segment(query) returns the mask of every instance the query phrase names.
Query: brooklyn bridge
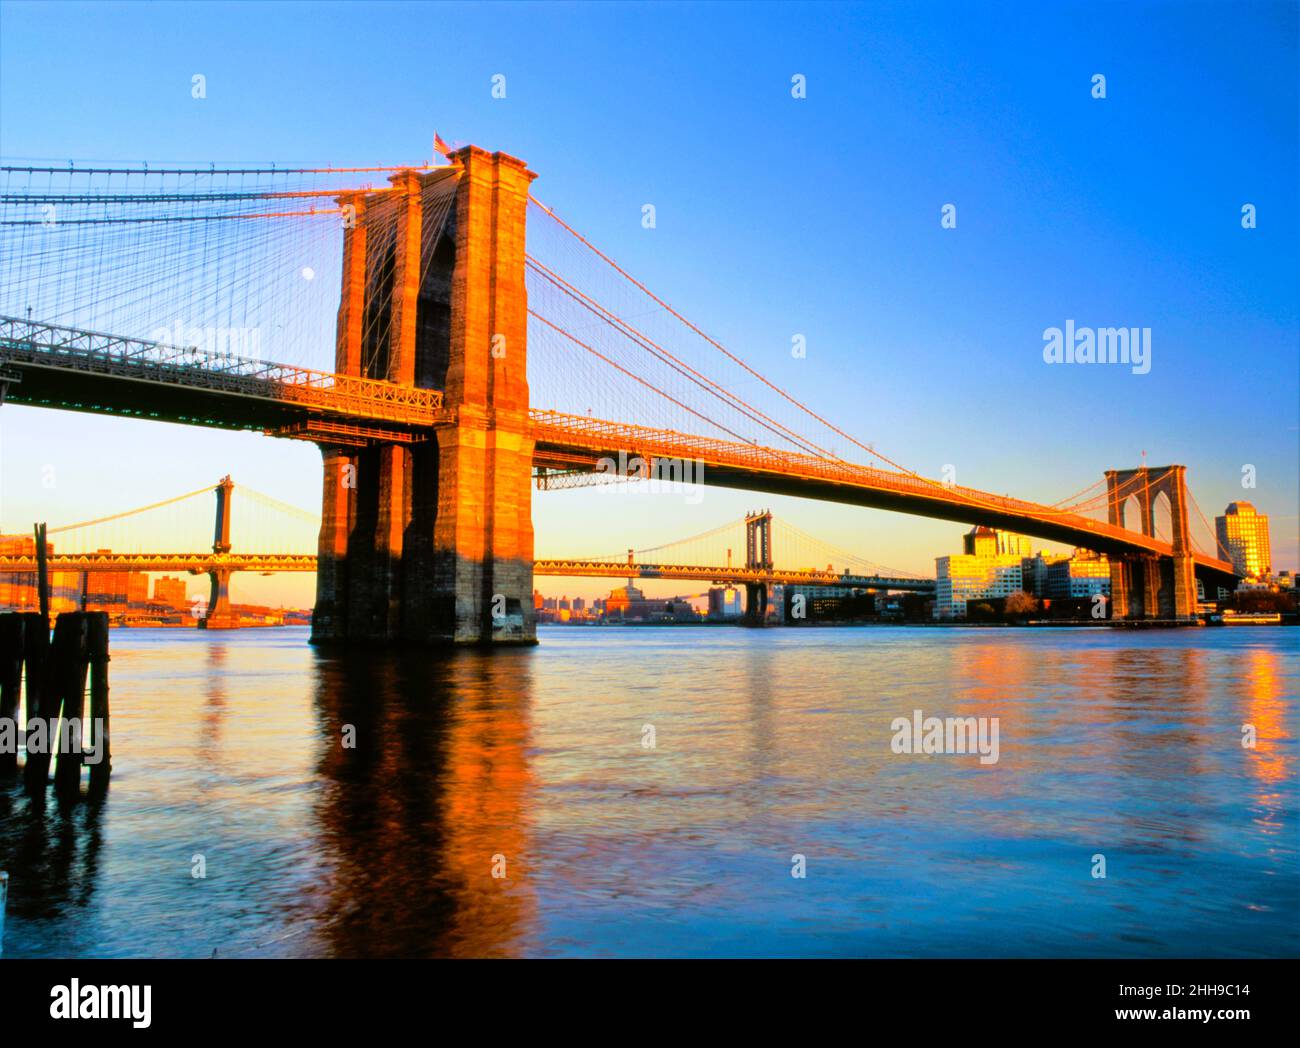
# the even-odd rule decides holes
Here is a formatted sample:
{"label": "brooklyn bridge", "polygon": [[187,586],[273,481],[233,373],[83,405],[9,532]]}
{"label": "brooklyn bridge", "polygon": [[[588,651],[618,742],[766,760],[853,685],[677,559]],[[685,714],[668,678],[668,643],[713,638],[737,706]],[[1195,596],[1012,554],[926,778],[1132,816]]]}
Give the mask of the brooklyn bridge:
{"label": "brooklyn bridge", "polygon": [[[213,611],[220,611],[232,570],[314,570],[318,576],[312,636],[317,643],[532,643],[534,574],[701,578],[759,588],[781,581],[924,590],[926,581],[871,566],[777,567],[770,554],[770,524],[746,519],[744,558],[598,557],[547,561],[534,558],[532,491],[656,478],[826,501],[1005,529],[1109,555],[1113,618],[1194,618],[1197,581],[1230,586],[1235,577],[1188,488],[1185,465],[1098,470],[1097,482],[1050,506],[929,478],[860,440],[769,378],[660,297],[532,195],[533,172],[513,157],[468,146],[449,152],[444,164],[396,168],[6,166],[0,201],[0,402],[235,430],[315,443],[322,455],[322,496],[315,552],[232,551],[227,533],[231,487],[218,483],[217,523],[211,553],[54,553],[75,569],[190,570],[213,577]],[[35,570],[19,556],[0,570]]]}

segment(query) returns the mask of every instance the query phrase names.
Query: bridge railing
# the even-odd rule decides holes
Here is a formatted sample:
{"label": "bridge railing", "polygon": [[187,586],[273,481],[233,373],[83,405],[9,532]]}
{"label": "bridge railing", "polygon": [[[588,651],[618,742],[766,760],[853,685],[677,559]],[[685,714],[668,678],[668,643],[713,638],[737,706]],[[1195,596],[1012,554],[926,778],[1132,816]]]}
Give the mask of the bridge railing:
{"label": "bridge railing", "polygon": [[317,412],[395,421],[411,425],[433,425],[444,400],[441,391],[322,371],[229,354],[214,353],[194,346],[183,347],[0,315],[0,359],[41,367],[76,370],[183,387],[232,393],[276,403],[292,403]]}
{"label": "bridge railing", "polygon": [[539,559],[534,562],[534,574],[544,576],[581,577],[630,577],[705,580],[728,583],[753,582],[817,585],[836,585],[883,589],[933,589],[935,580],[912,577],[870,576],[813,569],[753,568],[737,566],[728,567],[690,564],[630,562],[626,560],[572,559]]}
{"label": "bridge railing", "polygon": [[[169,553],[108,553],[50,554],[47,558],[47,570],[51,572],[183,572],[201,574],[220,569],[254,572],[309,572],[317,569],[317,556],[313,554],[263,554]],[[26,574],[38,572],[38,564],[35,554],[0,554],[0,574]]]}
{"label": "bridge railing", "polygon": [[[600,453],[623,448],[647,458],[698,458],[760,471],[822,479],[922,497],[936,501],[1003,512],[1076,529],[1166,555],[1173,553],[1169,543],[1070,511],[903,473],[759,445],[697,436],[552,411],[538,410],[531,411],[537,443],[547,442],[587,448]],[[1197,559],[1213,567],[1224,563],[1200,554]]]}

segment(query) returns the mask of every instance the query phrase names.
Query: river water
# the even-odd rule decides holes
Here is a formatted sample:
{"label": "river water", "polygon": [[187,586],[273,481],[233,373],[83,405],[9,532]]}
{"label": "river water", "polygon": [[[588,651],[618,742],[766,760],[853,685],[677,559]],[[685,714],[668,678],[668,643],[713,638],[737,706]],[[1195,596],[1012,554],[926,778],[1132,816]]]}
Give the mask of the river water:
{"label": "river water", "polygon": [[[1300,866],[1296,799],[1300,629],[1235,628],[1138,632],[1097,629],[550,627],[536,650],[442,656],[329,654],[309,647],[305,630],[115,631],[112,636],[113,777],[104,803],[36,808],[17,785],[0,784],[0,867],[11,874],[4,956],[540,956],[559,955],[1076,956],[1271,956],[1300,954]],[[967,753],[894,753],[894,718],[923,716],[998,718],[998,762]],[[1243,725],[1253,726],[1257,745],[1243,748]]]}

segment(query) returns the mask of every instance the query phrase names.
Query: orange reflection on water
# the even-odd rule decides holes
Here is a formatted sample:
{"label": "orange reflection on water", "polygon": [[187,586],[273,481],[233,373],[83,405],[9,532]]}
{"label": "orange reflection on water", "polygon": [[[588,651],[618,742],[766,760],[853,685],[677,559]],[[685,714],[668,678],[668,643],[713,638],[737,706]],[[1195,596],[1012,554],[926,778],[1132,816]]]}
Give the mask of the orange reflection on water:
{"label": "orange reflection on water", "polygon": [[[319,772],[331,783],[318,813],[321,836],[330,842],[333,869],[326,911],[335,956],[504,956],[512,953],[534,918],[535,894],[527,879],[530,846],[527,815],[534,786],[527,756],[530,730],[530,683],[526,662],[509,656],[461,652],[443,656],[393,655],[321,660],[318,702],[326,739]],[[350,724],[354,730],[355,749],[338,744]],[[507,876],[493,877],[494,865]]]}
{"label": "orange reflection on water", "polygon": [[[525,818],[533,785],[527,754],[529,739],[529,702],[512,670],[480,657],[469,668],[467,680],[445,741],[447,763],[442,811],[447,830],[443,859],[446,876],[455,886],[456,905],[449,941],[452,954],[469,956],[506,955],[508,945],[529,921],[534,907],[534,894],[528,885],[529,847]],[[483,942],[485,928],[495,933],[491,942]],[[509,679],[517,686],[503,687]]]}
{"label": "orange reflection on water", "polygon": [[1276,804],[1279,799],[1273,787],[1291,776],[1290,759],[1285,749],[1279,742],[1287,736],[1286,711],[1278,656],[1275,651],[1259,648],[1243,651],[1241,660],[1242,680],[1245,693],[1245,723],[1254,726],[1256,733],[1255,748],[1246,748],[1249,771],[1262,787],[1256,797],[1260,803]]}

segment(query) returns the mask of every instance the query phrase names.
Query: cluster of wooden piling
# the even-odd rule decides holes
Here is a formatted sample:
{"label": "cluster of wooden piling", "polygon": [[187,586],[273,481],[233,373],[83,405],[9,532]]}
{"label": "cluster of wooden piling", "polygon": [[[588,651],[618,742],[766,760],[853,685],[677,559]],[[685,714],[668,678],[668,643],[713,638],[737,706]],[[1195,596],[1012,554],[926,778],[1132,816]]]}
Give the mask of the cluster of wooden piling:
{"label": "cluster of wooden piling", "polygon": [[[52,753],[60,753],[53,782],[60,797],[80,796],[85,743],[95,732],[95,747],[99,752],[100,761],[90,767],[89,783],[91,795],[104,792],[109,779],[108,619],[107,612],[71,612],[58,615],[51,641],[46,573],[39,571],[40,613],[0,613],[0,727],[11,721],[9,737],[16,739],[18,723],[26,723],[29,747],[23,773],[28,791],[43,791],[48,783]],[[18,774],[17,745],[0,747],[0,778]],[[30,744],[37,721],[49,727],[39,752],[33,752]],[[44,560],[44,527],[37,529],[38,564]],[[87,682],[89,686],[89,717],[85,716]],[[23,694],[27,698],[25,711],[20,708]]]}

